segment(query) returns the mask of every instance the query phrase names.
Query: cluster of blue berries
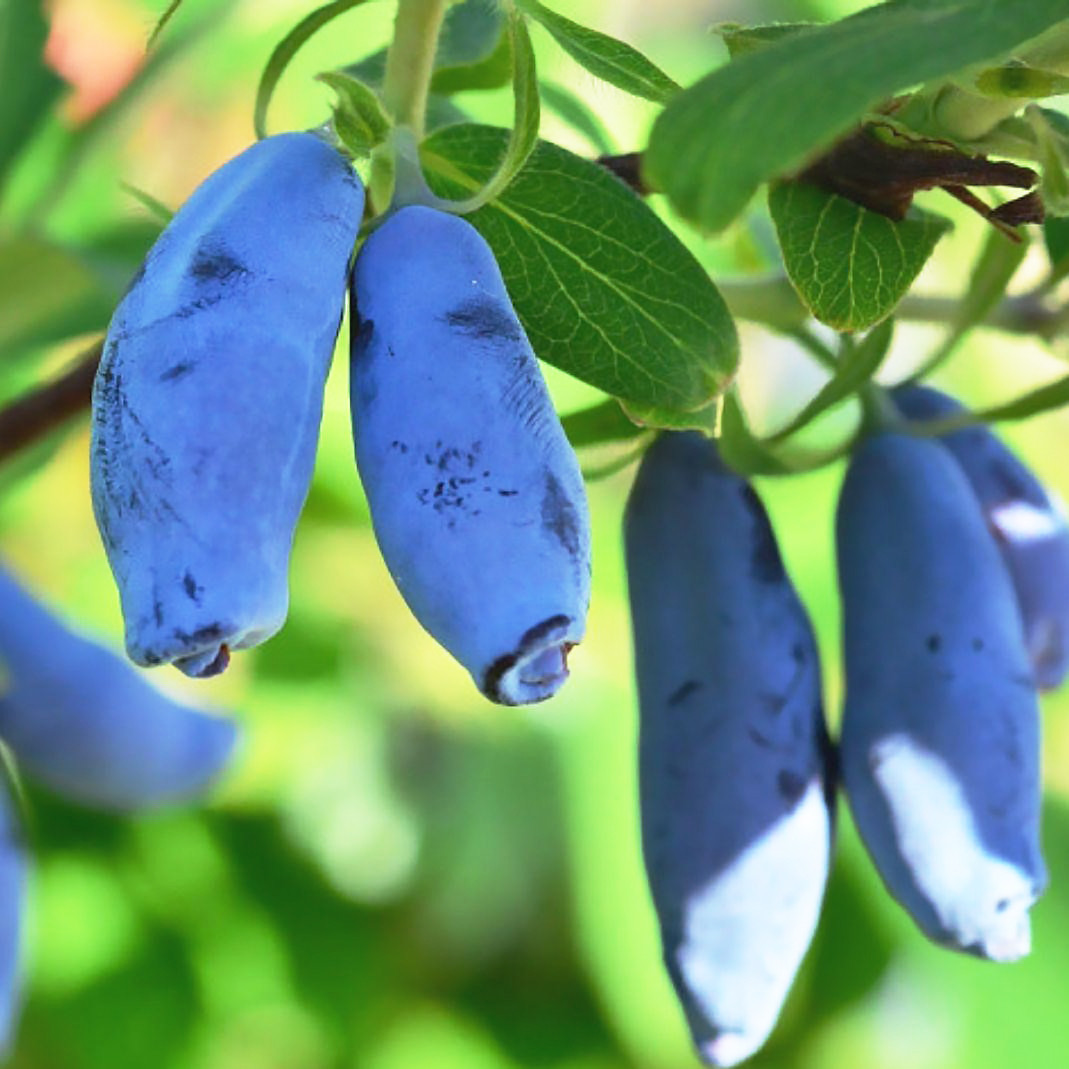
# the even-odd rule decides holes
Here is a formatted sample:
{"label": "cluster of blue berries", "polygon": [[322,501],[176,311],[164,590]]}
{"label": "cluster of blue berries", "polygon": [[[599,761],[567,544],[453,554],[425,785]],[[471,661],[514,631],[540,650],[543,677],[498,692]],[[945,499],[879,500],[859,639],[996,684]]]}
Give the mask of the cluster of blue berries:
{"label": "cluster of blue berries", "polygon": [[[352,413],[357,462],[386,564],[419,621],[467,668],[486,697],[508,705],[548,699],[567,678],[567,651],[583,637],[590,586],[590,531],[582,477],[489,247],[473,227],[458,217],[415,205],[390,212],[351,260],[364,212],[364,187],[345,157],[312,133],[289,133],[262,140],[215,172],[189,197],[150,251],[110,323],[93,394],[91,482],[95,515],[120,594],[128,656],[142,667],[171,663],[192,677],[207,677],[225,670],[231,652],[261,643],[282,627],[288,607],[287,573],[294,530],[311,482],[326,380],[349,286],[352,294]],[[227,763],[237,735],[231,722],[181,706],[154,689],[128,662],[69,630],[0,570],[0,736],[27,774],[81,805],[126,810],[187,799],[204,789]],[[18,937],[25,863],[15,815],[0,797],[0,1046],[10,1031],[17,999]]]}
{"label": "cluster of blue berries", "polygon": [[91,473],[94,509],[122,601],[128,654],[140,665],[172,663],[194,677],[223,671],[231,651],[259,644],[280,629],[288,604],[287,570],[294,529],[311,481],[324,389],[350,278],[352,295],[351,404],[356,457],[383,557],[406,601],[425,628],[470,671],[480,689],[492,700],[515,705],[549,698],[567,678],[567,652],[583,636],[589,592],[589,522],[582,478],[490,249],[475,229],[461,218],[418,205],[390,212],[349,263],[364,211],[364,189],[352,167],[336,150],[310,132],[266,138],[229,162],[199,187],[160,236],[112,320],[94,390]]}
{"label": "cluster of blue berries", "polygon": [[[850,460],[838,507],[837,537],[846,693],[839,744],[828,741],[813,632],[782,563],[766,513],[749,483],[722,464],[714,444],[693,433],[660,436],[643,459],[627,508],[625,531],[640,710],[640,789],[644,856],[667,965],[700,1055],[711,1065],[731,1066],[755,1053],[771,1030],[816,927],[828,871],[837,783],[841,780],[855,823],[884,883],[928,938],[994,961],[1014,961],[1030,950],[1029,908],[1045,888],[1046,874],[1040,850],[1039,688],[1055,686],[1069,673],[1069,532],[1064,515],[1033,475],[987,428],[975,426],[933,440],[890,428],[863,439]],[[903,386],[890,394],[901,418],[923,422],[961,411],[955,401],[928,387]]]}

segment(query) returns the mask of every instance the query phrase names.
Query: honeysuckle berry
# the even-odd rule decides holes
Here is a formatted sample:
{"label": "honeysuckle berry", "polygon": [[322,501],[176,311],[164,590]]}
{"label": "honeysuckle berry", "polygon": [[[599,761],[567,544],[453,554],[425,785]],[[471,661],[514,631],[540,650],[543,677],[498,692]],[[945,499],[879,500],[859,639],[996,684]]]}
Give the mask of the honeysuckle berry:
{"label": "honeysuckle berry", "polygon": [[400,209],[374,231],[358,254],[354,270],[351,405],[356,459],[382,555],[403,597],[421,624],[466,668],[486,697],[508,705],[550,698],[567,678],[567,653],[583,636],[590,589],[589,520],[581,473],[548,394],[530,344],[512,306],[492,252],[477,230],[463,219],[421,205]]}
{"label": "honeysuckle berry", "polygon": [[1029,909],[1047,882],[1039,841],[1039,709],[1012,584],[972,488],[950,452],[936,441],[887,432],[868,438],[852,456],[837,511],[837,546],[842,603],[846,694],[841,736],[842,777],[855,823],[887,887],[930,938],[940,943],[998,961],[1019,959],[1030,947]]}
{"label": "honeysuckle berry", "polygon": [[282,625],[288,606],[287,569],[295,525],[310,485],[325,382],[344,305],[348,266],[364,205],[363,187],[349,164],[338,152],[311,133],[287,133],[260,141],[218,170],[196,190],[160,236],[111,321],[93,394],[92,487],[95,514],[121,596],[128,654],[140,665],[173,663],[191,676],[211,675],[225,668],[230,651],[261,643]]}
{"label": "honeysuckle berry", "polygon": [[[0,567],[0,738],[13,752],[22,771],[76,803],[121,810],[184,800],[203,792],[225,767],[234,747],[237,732],[230,721],[189,708],[158,691],[118,654],[71,630],[25,590],[9,573]],[[2,934],[4,840],[0,836],[0,930]],[[0,971],[4,943],[0,933]]]}
{"label": "honeysuckle berry", "polygon": [[[1024,463],[986,426],[974,426],[952,432],[938,439],[954,456],[971,485],[1012,579],[1025,633],[1025,644],[1040,688],[1056,687],[1069,673],[1069,528],[1063,508]],[[931,387],[911,385],[896,388],[892,395],[898,409],[911,420],[927,421],[951,416],[964,410],[954,399]]]}
{"label": "honeysuckle berry", "polygon": [[640,711],[639,778],[644,862],[659,921],[665,960],[700,1056],[711,1065],[731,1066],[753,1054],[768,1037],[816,927],[828,870],[832,821],[829,805],[830,750],[823,718],[818,656],[809,619],[785,572],[768,518],[751,485],[722,465],[713,443],[696,433],[667,433],[658,438],[644,456],[626,509],[626,555]]}

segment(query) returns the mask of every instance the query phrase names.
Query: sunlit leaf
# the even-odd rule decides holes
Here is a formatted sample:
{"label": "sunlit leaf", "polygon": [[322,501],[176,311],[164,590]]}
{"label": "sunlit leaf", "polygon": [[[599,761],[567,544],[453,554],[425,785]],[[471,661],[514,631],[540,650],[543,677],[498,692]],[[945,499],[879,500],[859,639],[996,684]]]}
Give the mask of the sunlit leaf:
{"label": "sunlit leaf", "polygon": [[781,246],[787,273],[805,304],[818,319],[841,331],[863,330],[890,314],[909,288],[939,240],[951,228],[948,220],[913,209],[905,219],[897,222],[836,195],[804,183],[784,183],[773,187],[769,195],[769,205]]}
{"label": "sunlit leaf", "polygon": [[[734,325],[723,302],[703,268],[642,200],[600,167],[551,144],[539,142],[526,166],[498,198],[469,217],[494,249],[514,303],[538,355],[563,370],[637,406],[655,406],[686,413],[708,406],[734,375],[738,352]],[[467,124],[440,130],[423,144],[423,158],[429,181],[439,195],[455,196],[478,188],[494,169],[508,141],[507,131]]]}

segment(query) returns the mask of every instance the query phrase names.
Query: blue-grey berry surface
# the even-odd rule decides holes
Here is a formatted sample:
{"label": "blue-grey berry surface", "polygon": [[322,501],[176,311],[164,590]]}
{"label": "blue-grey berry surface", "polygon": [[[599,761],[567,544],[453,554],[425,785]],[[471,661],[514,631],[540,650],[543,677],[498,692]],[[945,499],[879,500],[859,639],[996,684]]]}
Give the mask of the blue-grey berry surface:
{"label": "blue-grey berry surface", "polygon": [[[118,811],[186,800],[203,792],[223,770],[234,749],[236,730],[230,721],[189,708],[159,692],[120,656],[69,629],[30,594],[8,573],[0,567],[0,666],[4,683],[0,689],[0,738],[13,752],[21,769],[29,776],[75,802]],[[0,910],[3,890],[3,844],[0,840]]]}
{"label": "blue-grey berry surface", "polygon": [[154,245],[111,321],[93,391],[91,482],[95,515],[121,596],[128,654],[143,666],[173,662],[189,675],[210,675],[225,668],[229,651],[258,644],[281,627],[288,605],[287,570],[294,528],[309,488],[321,414],[323,391],[344,304],[348,264],[363,210],[364,194],[358,178],[341,154],[310,133],[289,133],[258,142],[214,173],[189,198]]}
{"label": "blue-grey berry surface", "polygon": [[713,444],[696,433],[663,433],[644,456],[625,513],[626,558],[640,711],[639,778],[644,861],[661,932],[664,957],[700,1055],[712,1065],[733,1065],[753,1054],[768,1037],[815,930],[826,882],[832,833],[830,752],[824,722],[818,656],[809,619],[786,573],[766,514],[751,485],[721,464]]}
{"label": "blue-grey berry surface", "polygon": [[971,486],[950,452],[937,441],[884,432],[865,441],[851,459],[837,512],[837,549],[842,603],[846,694],[840,744],[843,781],[857,827],[887,887],[929,937],[940,943],[1001,962],[1019,958],[1030,950],[1029,909],[1046,884],[1046,873],[1040,850],[1039,710],[1012,583]]}
{"label": "blue-grey berry surface", "polygon": [[[1069,527],[1062,507],[1024,463],[985,425],[957,430],[938,439],[953,454],[973,488],[1013,581],[1025,633],[1026,645],[1039,687],[1057,687],[1069,673]],[[893,390],[894,404],[910,419],[921,421],[943,418],[962,412],[962,405],[934,388],[909,385]]]}
{"label": "blue-grey berry surface", "polygon": [[585,491],[577,462],[555,412],[533,352],[510,301],[491,250],[475,228],[461,218],[417,205],[398,210],[372,234],[357,256],[353,278],[354,326],[351,367],[351,405],[356,458],[381,552],[399,590],[419,621],[469,672],[486,697],[505,704],[523,704],[551,697],[568,677],[568,651],[583,638],[590,591],[590,531]]}

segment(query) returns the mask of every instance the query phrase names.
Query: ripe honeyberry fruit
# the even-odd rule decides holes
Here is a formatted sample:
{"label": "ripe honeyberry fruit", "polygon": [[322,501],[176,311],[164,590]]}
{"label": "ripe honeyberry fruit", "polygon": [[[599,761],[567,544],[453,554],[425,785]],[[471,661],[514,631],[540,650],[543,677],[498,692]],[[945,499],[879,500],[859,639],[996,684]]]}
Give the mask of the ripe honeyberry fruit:
{"label": "ripe honeyberry fruit", "polygon": [[[0,688],[0,735],[27,774],[76,802],[105,808],[126,809],[182,800],[202,792],[227,763],[237,735],[231,722],[182,706],[151,687],[124,659],[68,629],[0,568],[0,666],[3,670]],[[0,904],[3,886],[3,854],[0,846]]]}
{"label": "ripe honeyberry fruit", "polygon": [[865,441],[852,458],[842,490],[837,519],[837,546],[842,600],[846,694],[841,737],[842,777],[857,827],[888,888],[932,940],[998,961],[1015,960],[1030,948],[1029,909],[1047,882],[1039,844],[1040,783],[1038,706],[1012,585],[974,494],[957,462],[939,442],[884,432]]}
{"label": "ripe honeyberry fruit", "polygon": [[645,454],[628,503],[625,521],[626,553],[640,710],[639,775],[644,861],[660,925],[665,959],[700,1055],[712,1065],[730,1066],[755,1053],[770,1033],[817,924],[827,873],[831,838],[829,745],[823,718],[818,657],[809,620],[785,572],[766,513],[749,483],[723,466],[712,443],[695,433],[663,434]]}
{"label": "ripe honeyberry fruit", "polygon": [[384,561],[417,619],[470,673],[487,698],[505,704],[522,704],[550,698],[567,678],[567,652],[583,637],[590,585],[589,524],[585,493],[577,461],[557,418],[529,342],[512,307],[491,250],[475,228],[461,218],[420,206],[401,208],[372,234],[357,256],[354,272],[351,402],[356,458]]}
{"label": "ripe honeyberry fruit", "polygon": [[[950,450],[971,485],[1012,578],[1024,628],[1025,641],[1038,686],[1045,689],[1059,685],[1069,673],[1069,527],[1062,509],[1053,501],[1034,474],[985,426],[957,430],[938,439]],[[912,385],[896,388],[891,394],[898,409],[911,420],[933,420],[953,415],[964,410],[955,400],[932,388]]]}
{"label": "ripe honeyberry fruit", "polygon": [[27,869],[27,862],[20,825],[6,784],[0,784],[0,1058],[10,1051],[19,1008],[19,967],[20,937]]}
{"label": "ripe honeyberry fruit", "polygon": [[288,605],[287,569],[294,528],[309,488],[325,383],[344,302],[347,268],[363,209],[363,187],[342,155],[310,133],[289,133],[262,140],[222,167],[196,190],[156,242],[111,322],[93,394],[92,487],[96,517],[120,592],[130,658],[143,666],[173,662],[189,675],[208,676],[225,668],[229,650],[253,646],[281,627]]}

